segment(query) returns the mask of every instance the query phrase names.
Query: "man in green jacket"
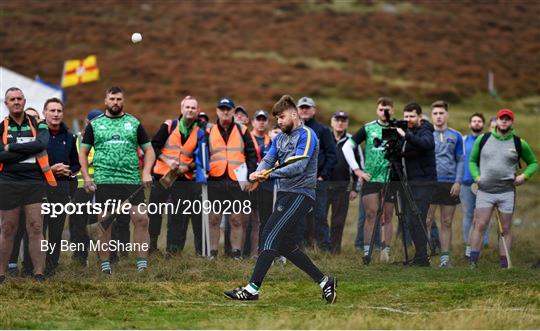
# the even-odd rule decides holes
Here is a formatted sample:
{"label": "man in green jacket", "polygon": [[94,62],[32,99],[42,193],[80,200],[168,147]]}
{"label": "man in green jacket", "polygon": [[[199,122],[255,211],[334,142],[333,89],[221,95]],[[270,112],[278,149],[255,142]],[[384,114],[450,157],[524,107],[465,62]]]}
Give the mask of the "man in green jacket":
{"label": "man in green jacket", "polygon": [[[512,127],[514,119],[514,113],[508,109],[501,109],[497,115],[497,124],[491,133],[484,134],[476,140],[471,153],[469,164],[470,172],[478,186],[476,198],[476,209],[474,219],[474,228],[471,239],[472,249],[469,260],[471,267],[476,267],[481,247],[481,239],[488,224],[494,207],[497,207],[505,239],[509,252],[513,235],[510,231],[515,204],[515,187],[521,185],[538,170],[538,162],[533,152],[525,140],[516,136]],[[502,268],[508,268],[508,260],[501,240],[499,244],[500,264]],[[516,176],[517,169],[520,159],[524,160],[527,166],[522,174]]]}

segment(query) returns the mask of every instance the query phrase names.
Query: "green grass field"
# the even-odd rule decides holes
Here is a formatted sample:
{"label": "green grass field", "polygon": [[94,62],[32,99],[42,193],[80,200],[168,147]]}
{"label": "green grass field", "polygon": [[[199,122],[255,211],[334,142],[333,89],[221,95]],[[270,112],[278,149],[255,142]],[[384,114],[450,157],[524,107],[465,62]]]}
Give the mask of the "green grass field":
{"label": "green grass field", "polygon": [[[159,257],[151,258],[149,271],[145,274],[135,274],[133,258],[119,262],[111,278],[100,275],[95,257],[91,259],[90,268],[84,269],[71,265],[68,256],[64,254],[62,265],[56,277],[42,284],[26,279],[10,279],[0,287],[0,327],[40,329],[72,328],[109,329],[121,328],[242,329],[373,329],[377,328],[424,329],[536,329],[540,327],[540,271],[529,268],[535,259],[540,258],[538,236],[540,225],[538,219],[527,219],[519,226],[513,226],[516,234],[512,256],[515,268],[508,270],[500,270],[497,265],[496,234],[491,233],[491,246],[482,252],[480,268],[470,271],[463,257],[460,230],[460,212],[456,214],[453,268],[444,271],[436,268],[412,268],[399,265],[384,265],[377,262],[367,267],[360,263],[360,253],[353,249],[358,207],[357,202],[351,205],[344,240],[344,253],[337,257],[310,251],[316,263],[327,273],[338,276],[339,282],[337,304],[326,306],[321,298],[320,288],[290,264],[272,267],[258,302],[241,303],[228,300],[222,296],[222,291],[246,283],[254,264],[250,259],[239,262],[223,258],[212,262],[194,256],[192,242],[188,243],[183,255],[170,260]],[[392,258],[400,262],[402,254],[399,241],[393,245]],[[439,262],[436,256],[433,264]]]}
{"label": "green grass field", "polygon": [[[358,198],[351,205],[344,236],[342,255],[335,257],[311,251],[311,255],[324,272],[339,277],[338,300],[334,306],[326,306],[321,298],[320,288],[290,264],[272,267],[263,288],[259,302],[239,303],[223,298],[222,291],[246,283],[254,264],[251,260],[238,262],[227,259],[210,261],[194,256],[192,243],[188,242],[185,254],[169,261],[156,256],[151,258],[148,273],[135,274],[134,259],[120,261],[111,278],[100,275],[95,257],[91,259],[89,269],[82,269],[70,264],[68,255],[63,255],[61,266],[56,277],[42,284],[26,279],[10,279],[0,287],[0,328],[57,329],[175,328],[186,329],[369,329],[540,329],[540,270],[530,268],[531,264],[540,258],[540,216],[538,184],[540,177],[537,173],[536,178],[518,189],[518,206],[514,219],[520,219],[523,223],[513,225],[514,241],[511,257],[516,268],[505,270],[498,269],[495,226],[492,230],[490,247],[482,251],[479,269],[469,270],[463,256],[463,245],[461,237],[461,211],[459,206],[454,220],[453,268],[444,271],[435,268],[439,258],[434,257],[433,268],[407,268],[400,265],[384,265],[377,262],[367,267],[360,263],[361,253],[353,249],[358,211]],[[530,111],[525,99],[506,104],[518,112],[516,124],[521,136],[527,139],[537,154],[539,150],[538,114]],[[473,111],[482,111],[488,115],[505,105],[501,102],[484,99],[477,99],[454,106],[450,125],[462,130],[467,126],[462,121]],[[364,109],[358,117],[359,121],[371,120],[375,107],[366,101],[321,100],[320,104],[330,109],[338,106],[350,111],[360,106]],[[392,256],[395,261],[401,261],[402,251],[399,240],[394,242]],[[453,119],[459,119],[454,126]]]}

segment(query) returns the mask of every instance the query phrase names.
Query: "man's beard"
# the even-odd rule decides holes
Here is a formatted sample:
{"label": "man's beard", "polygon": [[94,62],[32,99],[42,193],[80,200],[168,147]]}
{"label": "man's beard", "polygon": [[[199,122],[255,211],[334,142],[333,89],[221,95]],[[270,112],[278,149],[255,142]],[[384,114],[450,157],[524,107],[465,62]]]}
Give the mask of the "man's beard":
{"label": "man's beard", "polygon": [[112,107],[107,107],[107,111],[112,115],[114,116],[118,115],[122,112],[123,108],[122,106],[114,106]]}
{"label": "man's beard", "polygon": [[483,130],[483,128],[471,128],[471,131],[476,134],[478,134],[482,132]]}
{"label": "man's beard", "polygon": [[503,134],[507,134],[511,129],[511,127],[508,128],[504,130],[500,128],[498,128],[499,132]]}
{"label": "man's beard", "polygon": [[294,126],[293,122],[288,125],[284,125],[280,127],[282,132],[288,134],[291,132]]}

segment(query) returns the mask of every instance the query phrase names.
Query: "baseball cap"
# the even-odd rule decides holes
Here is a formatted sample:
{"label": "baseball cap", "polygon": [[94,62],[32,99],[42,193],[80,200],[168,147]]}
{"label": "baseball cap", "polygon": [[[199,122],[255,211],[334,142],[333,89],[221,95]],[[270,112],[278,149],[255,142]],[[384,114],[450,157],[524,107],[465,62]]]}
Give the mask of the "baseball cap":
{"label": "baseball cap", "polygon": [[95,110],[90,111],[87,116],[87,119],[90,121],[99,116],[103,114],[104,113],[100,110],[95,109]]}
{"label": "baseball cap", "polygon": [[234,103],[231,99],[227,98],[223,98],[221,99],[220,99],[217,105],[217,108],[221,108],[223,107],[231,109],[233,109],[235,108],[235,104]]}
{"label": "baseball cap", "polygon": [[514,113],[509,109],[501,109],[497,114],[497,119],[498,119],[505,115],[509,117],[513,120],[514,120]]}
{"label": "baseball cap", "polygon": [[262,116],[266,118],[264,119],[268,119],[268,117],[269,117],[267,112],[266,111],[261,109],[262,110],[259,110],[255,113],[254,118],[255,118]]}
{"label": "baseball cap", "polygon": [[341,118],[348,119],[348,114],[346,112],[342,111],[336,111],[333,115],[332,117],[335,118]]}
{"label": "baseball cap", "polygon": [[235,115],[237,112],[241,112],[244,113],[247,117],[248,115],[247,111],[243,106],[240,105],[236,106],[235,111]]}
{"label": "baseball cap", "polygon": [[200,112],[198,115],[198,117],[202,117],[206,118],[206,121],[209,121],[209,117],[208,116],[205,112]]}
{"label": "baseball cap", "polygon": [[298,102],[297,106],[300,107],[304,106],[315,107],[316,105],[313,99],[308,97],[302,97]]}

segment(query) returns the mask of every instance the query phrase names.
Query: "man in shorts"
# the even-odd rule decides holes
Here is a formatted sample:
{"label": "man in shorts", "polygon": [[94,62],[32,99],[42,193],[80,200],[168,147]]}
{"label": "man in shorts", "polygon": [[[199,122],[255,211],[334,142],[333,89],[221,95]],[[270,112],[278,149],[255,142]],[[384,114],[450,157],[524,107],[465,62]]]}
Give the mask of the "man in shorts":
{"label": "man in shorts", "polygon": [[42,203],[46,198],[46,185],[57,186],[54,175],[49,165],[47,150],[49,131],[46,123],[38,123],[34,117],[26,115],[24,111],[26,100],[22,90],[16,87],[10,87],[5,94],[5,104],[10,114],[0,123],[0,218],[1,222],[0,237],[0,283],[4,282],[6,271],[13,246],[14,237],[17,232],[21,210],[24,210],[28,240],[29,251],[33,266],[34,277],[36,281],[44,281],[44,269],[45,253],[41,248],[41,242],[43,238],[43,216],[41,212]]}
{"label": "man in shorts", "polygon": [[[370,250],[370,243],[376,220],[377,212],[382,199],[381,194],[385,183],[395,179],[390,178],[389,169],[389,162],[385,157],[385,142],[382,138],[382,131],[389,126],[388,120],[394,111],[394,105],[392,100],[388,97],[382,97],[377,100],[377,107],[376,109],[377,119],[366,124],[343,145],[343,153],[348,164],[358,178],[364,182],[361,189],[362,202],[365,209],[364,237],[364,263],[369,263],[368,255]],[[391,193],[392,189],[385,192],[383,211],[381,222],[384,226],[381,232],[382,246],[380,258],[384,262],[389,262],[390,248],[393,232],[392,220],[394,204],[393,203],[394,199]],[[365,158],[364,160],[365,168],[361,170],[353,152],[363,141],[365,144]]]}
{"label": "man in shorts", "polygon": [[[155,155],[146,132],[138,119],[123,111],[124,101],[124,91],[119,87],[113,86],[106,91],[105,104],[105,114],[92,120],[86,128],[79,152],[79,160],[81,164],[81,170],[87,192],[96,192],[96,202],[105,208],[107,200],[124,201],[138,190],[142,184],[149,189],[152,183],[151,170],[155,160]],[[129,200],[132,206],[129,212],[134,226],[134,241],[138,246],[136,267],[139,272],[145,271],[148,267],[147,256],[149,238],[147,214],[136,206],[144,202],[144,191],[140,190]],[[105,274],[112,274],[109,249],[105,248],[97,252],[101,262],[101,271]],[[94,150],[94,179],[90,177],[88,170],[88,155],[92,146]],[[111,225],[100,239],[101,243],[109,243],[111,239]],[[138,147],[144,151],[143,168],[141,173],[139,166]]]}
{"label": "man in shorts", "polygon": [[439,267],[444,268],[450,266],[450,253],[452,234],[452,224],[456,207],[460,202],[459,198],[461,183],[463,176],[463,142],[461,133],[448,127],[448,104],[444,101],[434,101],[431,106],[434,129],[433,133],[435,144],[435,151],[437,170],[437,181],[435,193],[432,199],[427,219],[427,228],[431,229],[437,207],[440,207],[440,215],[441,221],[440,234],[441,250]]}
{"label": "man in shorts", "polygon": [[[494,207],[496,207],[502,227],[508,250],[510,251],[512,240],[511,226],[513,213],[515,208],[516,194],[515,187],[521,185],[538,171],[538,162],[532,150],[524,139],[519,138],[512,127],[514,120],[514,113],[509,109],[501,109],[497,115],[497,125],[492,131],[481,136],[477,139],[471,153],[469,165],[471,174],[478,187],[476,198],[476,207],[473,224],[474,228],[470,238],[471,246],[471,251],[469,259],[470,267],[476,268],[482,244],[482,236],[490,220]],[[501,240],[499,244],[500,265],[503,269],[508,267],[508,260]],[[524,160],[527,166],[522,174],[516,176],[517,169],[520,159]]]}

